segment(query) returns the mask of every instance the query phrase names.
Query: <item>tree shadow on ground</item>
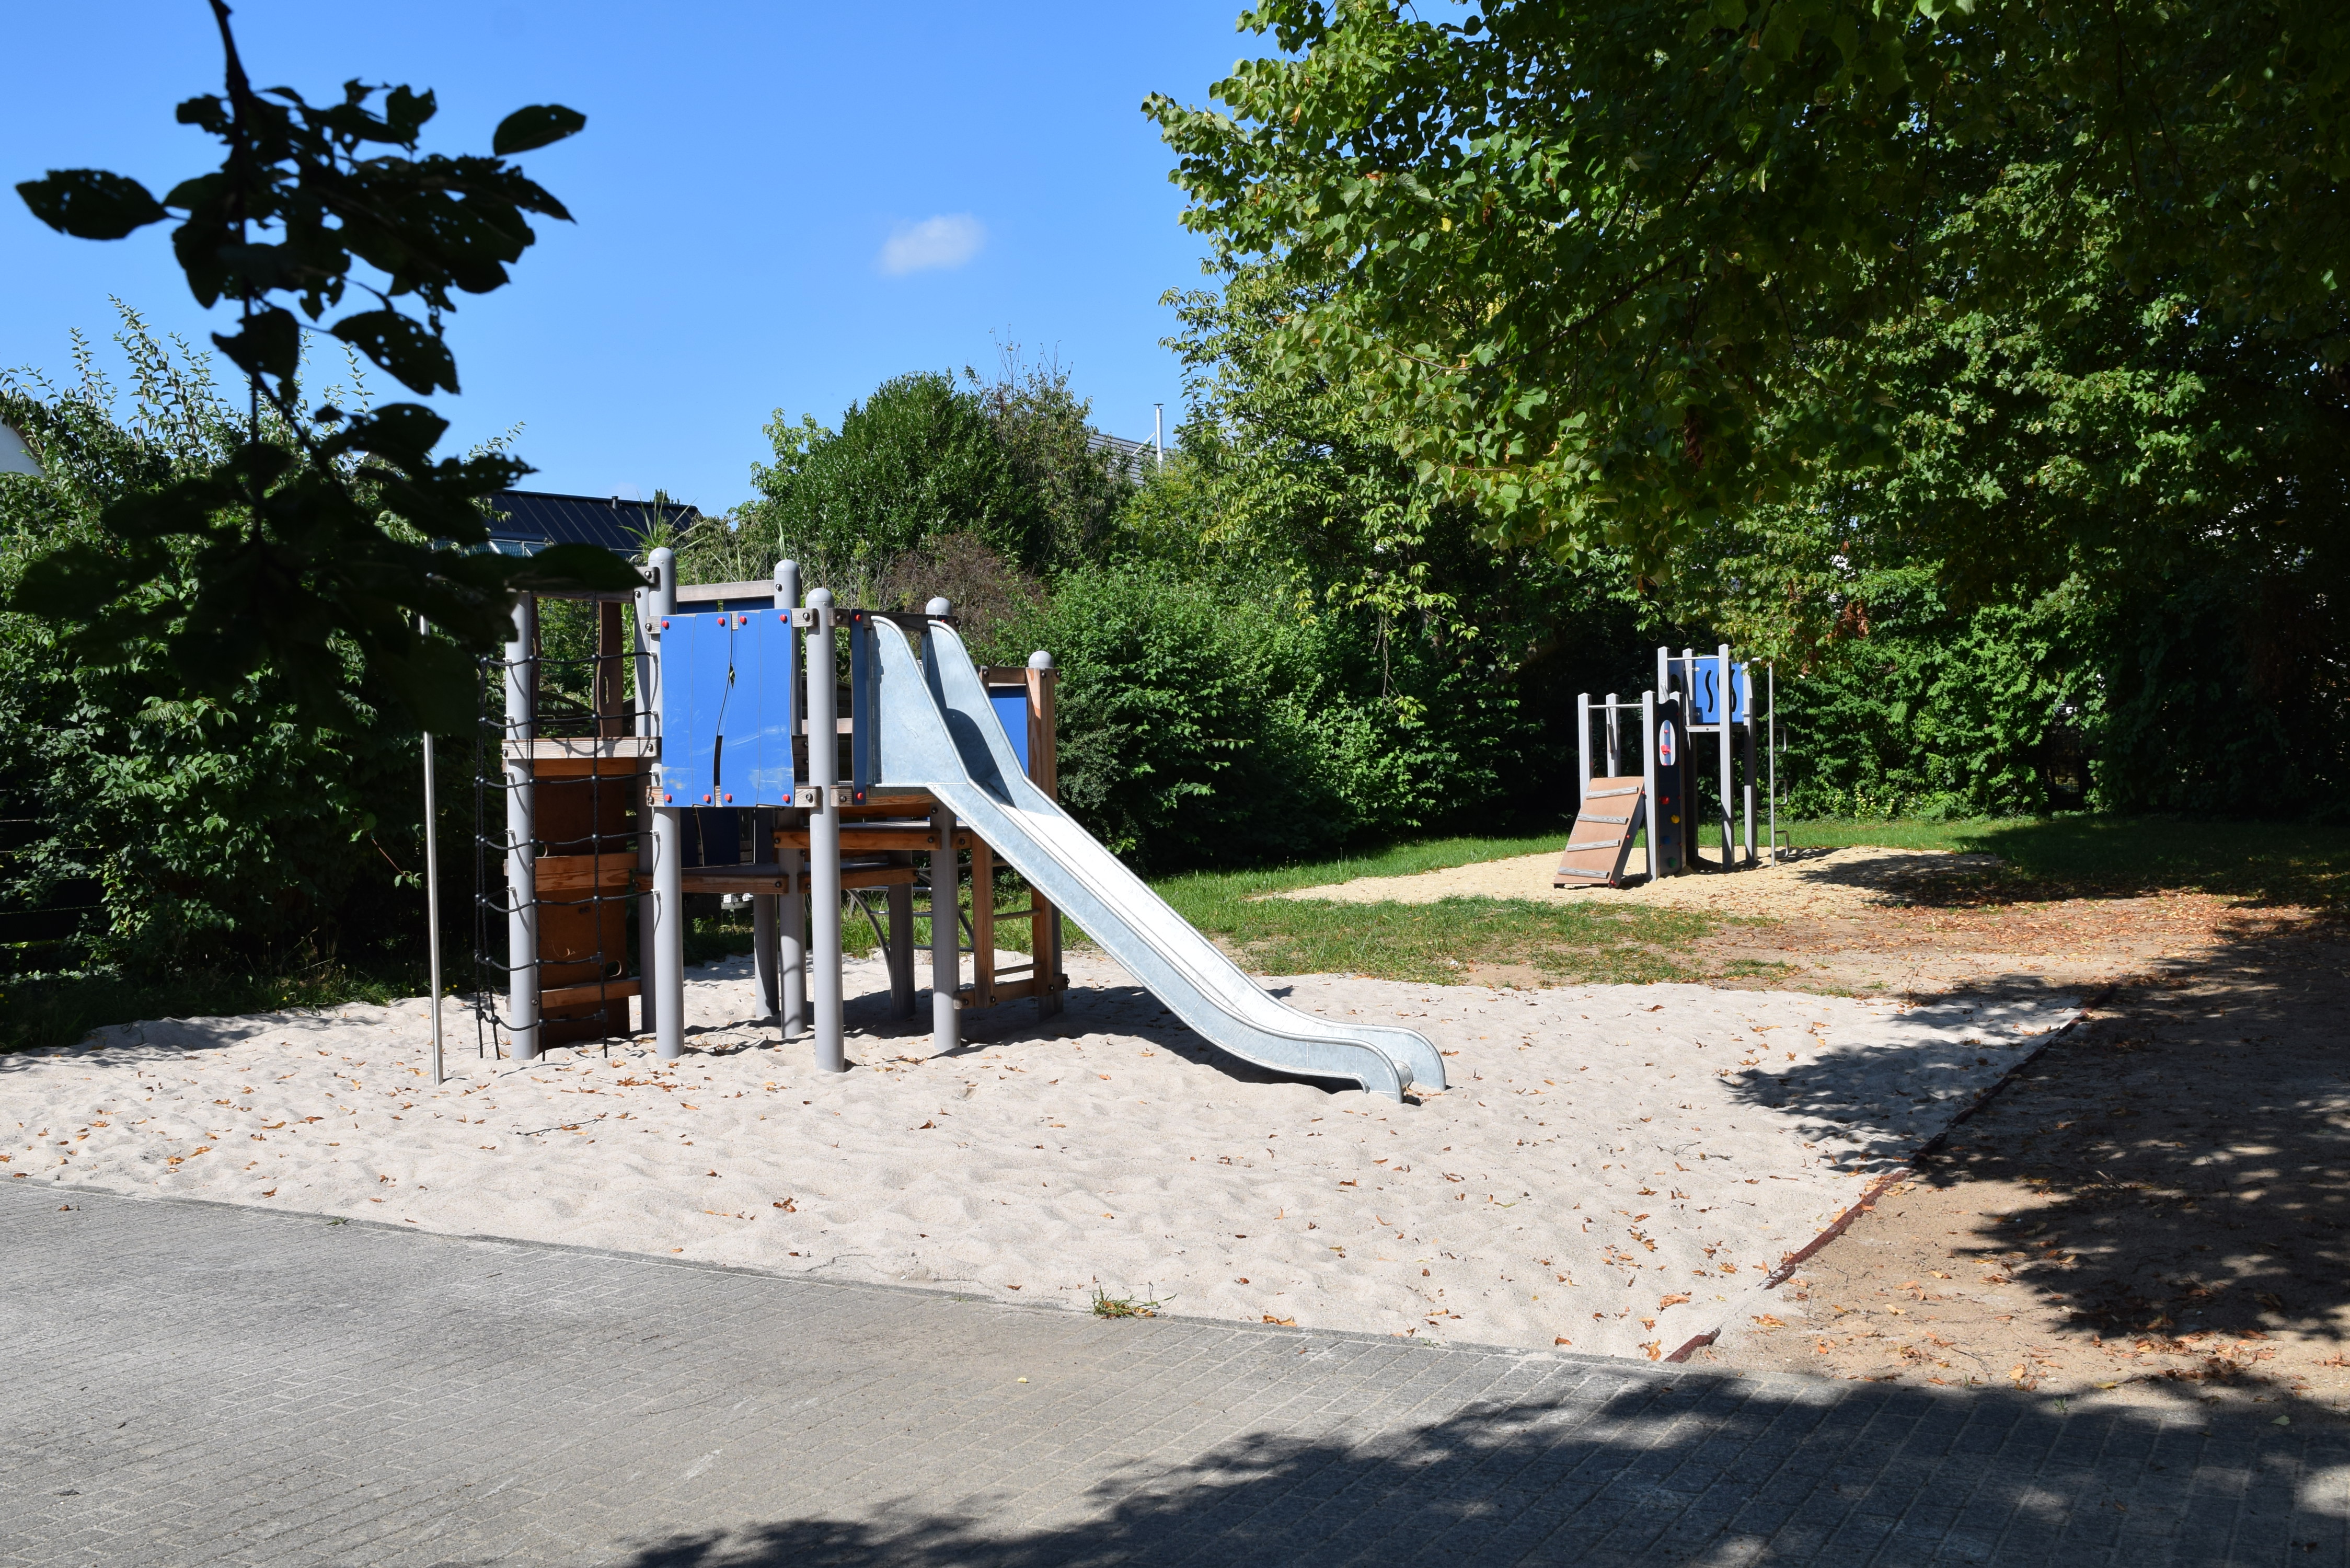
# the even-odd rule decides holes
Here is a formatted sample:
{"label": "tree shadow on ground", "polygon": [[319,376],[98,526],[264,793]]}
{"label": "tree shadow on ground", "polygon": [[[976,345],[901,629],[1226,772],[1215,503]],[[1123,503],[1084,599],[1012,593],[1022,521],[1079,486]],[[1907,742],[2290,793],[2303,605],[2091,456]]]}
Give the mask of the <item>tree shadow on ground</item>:
{"label": "tree shadow on ground", "polygon": [[[1877,1169],[1908,1164],[1921,1185],[1945,1194],[1932,1234],[1889,1244],[1948,1257],[1946,1284],[1926,1283],[1910,1309],[1914,1324],[1939,1321],[1942,1333],[2013,1338],[1978,1315],[2002,1310],[1981,1292],[2019,1285],[2031,1293],[2037,1333],[2070,1333],[2105,1356],[2105,1376],[2175,1386],[2184,1397],[2209,1385],[2286,1385],[2350,1341],[2350,1056],[2341,1022],[2350,1006],[2350,943],[2324,923],[2279,929],[2251,922],[2201,953],[2164,961],[2158,972],[2123,983],[1939,1139],[1916,1137],[1908,1106],[1868,1105],[1839,1078],[1865,1079],[1865,1062],[1821,1062],[1804,1098],[1759,1079],[1738,1085],[1750,1103],[1826,1117],[1865,1147]],[[1914,1086],[1950,1065],[1926,1048],[1911,1064]],[[1912,1255],[1909,1285],[1929,1279]],[[1851,1265],[1879,1285],[1866,1257]]]}
{"label": "tree shadow on ground", "polygon": [[631,1568],[1033,1568],[1162,1563],[1696,1564],[1863,1563],[2075,1563],[2111,1561],[2130,1544],[2181,1563],[2339,1561],[2345,1545],[2344,1433],[2242,1421],[2164,1422],[2145,1409],[2082,1410],[2014,1392],[1954,1396],[1797,1379],[1642,1378],[1598,1374],[1566,1396],[1474,1404],[1444,1419],[1364,1438],[1243,1437],[1178,1463],[1128,1462],[1086,1489],[1045,1496],[1021,1474],[937,1510],[882,1498],[860,1517],[806,1517],[675,1533],[634,1544]]}
{"label": "tree shadow on ground", "polygon": [[2016,1213],[1983,1215],[1966,1254],[2031,1287],[2080,1325],[2107,1334],[2293,1334],[2350,1340],[2350,1057],[2341,1020],[2350,999],[2350,944],[2321,935],[2241,940],[2117,991],[2096,1018],[2050,1050],[1994,1106],[1955,1134],[1922,1173],[1934,1185],[2006,1180],[2033,1190],[2041,1200]]}

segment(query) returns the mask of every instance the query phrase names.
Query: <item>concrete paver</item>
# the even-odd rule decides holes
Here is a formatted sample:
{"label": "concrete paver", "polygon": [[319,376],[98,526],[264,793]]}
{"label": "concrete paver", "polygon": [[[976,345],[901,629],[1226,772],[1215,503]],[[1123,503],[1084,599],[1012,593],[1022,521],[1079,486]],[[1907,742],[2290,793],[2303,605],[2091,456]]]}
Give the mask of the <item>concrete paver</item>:
{"label": "concrete paver", "polygon": [[1394,1563],[1855,1564],[2346,1563],[2350,1433],[2331,1422],[2065,1403],[2015,1392],[1958,1394],[1168,1319],[1113,1322],[907,1290],[774,1277],[626,1254],[423,1234],[362,1223],[13,1182],[0,1187],[0,1318],[11,1330],[0,1376],[0,1568],[232,1564],[605,1564],[670,1568],[754,1564]]}

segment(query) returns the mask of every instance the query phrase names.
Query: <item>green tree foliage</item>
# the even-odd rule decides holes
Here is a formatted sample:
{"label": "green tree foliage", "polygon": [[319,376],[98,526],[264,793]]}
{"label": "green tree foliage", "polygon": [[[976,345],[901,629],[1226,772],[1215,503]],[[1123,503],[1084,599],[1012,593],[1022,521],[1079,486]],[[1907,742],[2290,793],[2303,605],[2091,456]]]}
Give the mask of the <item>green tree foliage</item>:
{"label": "green tree foliage", "polygon": [[[1321,297],[1284,322],[1271,349],[1285,368],[1342,368],[1374,393],[1399,444],[1453,493],[1472,495],[1511,533],[1573,550],[1613,544],[1648,570],[1679,564],[1692,535],[1796,486],[1823,447],[1890,457],[1889,390],[1871,334],[1932,304],[2008,311],[2068,275],[2084,238],[2110,249],[2116,276],[2136,294],[2179,294],[2199,319],[2335,369],[2350,359],[2338,260],[2345,251],[2350,15],[2320,0],[2244,0],[2205,5],[2031,0],[1763,0],[1662,6],[1610,0],[1492,5],[1455,23],[1377,0],[1269,0],[1243,24],[1274,35],[1284,57],[1245,62],[1214,89],[1231,115],[1152,100],[1195,203],[1186,219],[1232,259],[1258,258]],[[2056,205],[2007,201],[2015,184],[2043,179],[2067,194]]]}
{"label": "green tree foliage", "polygon": [[[94,659],[130,640],[150,641],[184,694],[224,701],[256,675],[285,682],[312,721],[345,719],[338,669],[351,656],[380,677],[392,703],[445,731],[471,719],[471,652],[489,651],[509,632],[514,590],[540,584],[619,588],[635,580],[608,552],[562,545],[525,560],[476,550],[487,535],[479,503],[529,470],[503,452],[434,460],[446,421],[419,403],[394,402],[351,413],[328,403],[306,416],[299,381],[303,317],[317,323],[356,290],[373,304],[336,318],[327,330],[420,395],[459,388],[442,329],[453,293],[492,292],[535,238],[525,213],[567,220],[563,205],[506,161],[581,130],[584,117],[559,106],[529,106],[499,124],[490,157],[418,153],[420,136],[437,110],[432,93],[347,82],[338,101],[313,105],[288,88],[255,91],[244,71],[223,0],[212,0],[224,56],[225,92],[185,100],[177,117],[224,144],[220,169],[181,182],[159,201],[136,181],[101,170],[55,171],[17,189],[36,215],[67,234],[109,241],[176,216],[173,251],[199,305],[234,304],[239,326],[213,340],[248,379],[244,436],[156,490],[134,489],[110,504],[104,538],[69,542],[25,567],[10,607],[59,622],[75,649]],[[421,633],[420,616],[445,635]]]}
{"label": "green tree foliage", "polygon": [[846,411],[837,432],[805,416],[794,426],[779,410],[767,429],[775,461],[753,467],[758,496],[735,519],[743,535],[802,561],[811,582],[864,588],[890,575],[891,564],[963,534],[1032,576],[1084,558],[1132,485],[1110,455],[1091,448],[1088,405],[1069,390],[1067,371],[1055,362],[1025,367],[1012,349],[996,381],[986,383],[967,368],[961,385],[942,372],[896,377]]}
{"label": "green tree foliage", "polygon": [[844,413],[838,431],[827,430],[807,415],[795,427],[779,412],[767,428],[776,453],[772,463],[754,465],[753,478],[761,497],[743,508],[743,520],[775,540],[779,553],[799,558],[816,581],[842,587],[875,575],[889,562],[928,542],[951,534],[972,533],[1000,553],[1032,567],[1043,565],[1051,538],[1042,499],[1021,478],[982,400],[941,373],[917,373],[892,379]]}
{"label": "green tree foliage", "polygon": [[2350,420],[2342,256],[2350,16],[2315,4],[1938,5],[1793,0],[1659,7],[1595,3],[1493,5],[1449,23],[1392,5],[1276,0],[1243,19],[1274,34],[1287,57],[1246,62],[1215,89],[1232,114],[1149,105],[1180,155],[1193,226],[1291,298],[1261,339],[1270,378],[1295,388],[1343,380],[1427,483],[1476,504],[1492,537],[1564,555],[1616,550],[1656,581],[1659,611],[1783,659],[1804,714],[1796,774],[1817,799],[1985,811],[2034,808],[2052,723],[2078,724],[2094,745],[2098,803],[2272,812],[2350,805],[2350,686],[2342,659]]}
{"label": "green tree foliage", "polygon": [[[0,764],[0,815],[37,826],[8,861],[0,897],[19,909],[79,901],[60,894],[95,883],[103,912],[45,963],[132,977],[315,965],[413,933],[383,924],[413,909],[419,877],[418,745],[412,732],[382,723],[390,695],[348,646],[337,645],[305,689],[270,668],[246,674],[217,696],[183,691],[160,636],[133,636],[99,659],[87,658],[51,621],[15,612],[0,614],[0,730],[10,741]],[[0,588],[16,589],[29,569],[64,545],[115,546],[109,524],[125,500],[159,492],[248,441],[247,423],[211,383],[207,357],[160,342],[127,310],[120,342],[130,358],[128,408],[79,342],[80,381],[66,389],[0,376],[0,415],[25,435],[44,472],[0,476]],[[364,379],[356,365],[338,400],[364,409]],[[172,566],[181,570],[194,546],[179,540]],[[294,444],[265,417],[263,439]],[[321,687],[333,711],[318,717]],[[461,797],[454,772],[443,794]]]}
{"label": "green tree foliage", "polygon": [[1102,541],[1103,564],[1075,566],[1053,578],[1050,606],[1015,622],[992,650],[1002,659],[1046,647],[1064,668],[1062,780],[1070,808],[1109,841],[1153,866],[1222,863],[1300,853],[1558,804],[1559,752],[1573,753],[1558,691],[1575,678],[1638,680],[1635,630],[1645,612],[1618,563],[1600,560],[1577,567],[1480,538],[1474,513],[1419,484],[1351,385],[1276,374],[1261,349],[1270,322],[1294,303],[1260,273],[1241,272],[1220,292],[1177,296],[1189,410],[1167,470],[1149,474]]}

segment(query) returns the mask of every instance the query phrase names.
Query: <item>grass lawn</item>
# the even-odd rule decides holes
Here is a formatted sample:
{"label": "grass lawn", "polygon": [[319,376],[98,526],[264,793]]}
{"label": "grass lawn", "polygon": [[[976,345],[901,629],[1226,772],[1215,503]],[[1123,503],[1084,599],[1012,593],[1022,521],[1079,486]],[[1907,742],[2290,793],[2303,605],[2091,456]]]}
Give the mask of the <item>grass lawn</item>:
{"label": "grass lawn", "polygon": [[[1266,973],[1346,972],[1416,981],[1456,979],[1464,954],[1484,964],[1524,966],[1546,980],[1567,982],[1640,982],[1698,978],[1684,955],[1691,942],[1721,926],[1721,916],[1638,907],[1597,908],[1462,898],[1430,905],[1323,903],[1257,898],[1264,893],[1555,851],[1565,830],[1526,837],[1434,839],[1345,857],[1277,868],[1170,877],[1153,885],[1192,924],[1226,942],[1249,967]],[[1794,847],[1877,846],[1994,854],[2008,865],[1986,883],[2004,898],[2187,888],[2340,909],[2350,905],[2350,835],[2316,826],[2210,822],[2080,815],[2044,819],[1781,823]],[[1700,830],[1706,846],[1718,844],[1719,832]]]}
{"label": "grass lawn", "polygon": [[1263,898],[1264,894],[1369,877],[1402,876],[1488,860],[1557,851],[1561,833],[1525,837],[1433,839],[1348,857],[1283,867],[1172,877],[1153,882],[1156,889],[1195,927],[1225,941],[1250,968],[1264,973],[1347,972],[1422,982],[1458,979],[1463,954],[1483,964],[1522,966],[1555,981],[1636,982],[1687,978],[1677,950],[1721,923],[1715,916],[1641,907],[1605,908],[1458,898],[1430,905],[1343,904]]}

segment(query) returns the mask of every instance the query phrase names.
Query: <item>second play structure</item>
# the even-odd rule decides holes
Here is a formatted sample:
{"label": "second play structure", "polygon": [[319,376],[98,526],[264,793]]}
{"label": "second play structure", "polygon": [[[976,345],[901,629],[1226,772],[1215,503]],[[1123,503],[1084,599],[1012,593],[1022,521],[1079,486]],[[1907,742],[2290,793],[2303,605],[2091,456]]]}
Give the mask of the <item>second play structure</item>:
{"label": "second play structure", "polygon": [[[1775,863],[1777,857],[1775,669],[1755,663],[1736,659],[1727,643],[1711,655],[1658,649],[1655,687],[1632,702],[1609,693],[1597,704],[1587,692],[1577,698],[1577,815],[1553,878],[1555,887],[1624,884],[1636,836],[1647,830],[1649,878],[1701,869],[1728,870]],[[1719,857],[1709,867],[1700,855],[1700,823],[1709,814],[1718,822]],[[1758,785],[1765,802],[1764,847],[1758,857],[1756,812]],[[1712,742],[1711,770],[1700,769],[1693,749],[1700,737]],[[1700,803],[1708,771],[1719,779],[1710,814]],[[1636,773],[1625,765],[1636,751]]]}
{"label": "second play structure", "polygon": [[[475,946],[492,977],[476,1006],[491,1036],[521,1061],[552,1046],[628,1034],[631,999],[663,1059],[681,1056],[685,1041],[684,942],[689,896],[720,894],[752,901],[756,1005],[791,1040],[809,1033],[819,1069],[845,1070],[842,949],[845,909],[870,920],[888,967],[891,1016],[916,1013],[915,921],[931,919],[932,1048],[957,1048],[961,1010],[1031,998],[1047,1013],[1062,1002],[1061,920],[1066,916],[1190,1027],[1230,1054],[1273,1070],[1349,1082],[1399,1100],[1407,1087],[1443,1088],[1442,1059],[1429,1039],[1409,1028],[1326,1021],[1286,1007],[1251,980],[1055,803],[1053,661],[1040,651],[1023,668],[979,669],[939,599],[920,616],[837,607],[820,587],[802,598],[796,564],[780,562],[772,581],[679,587],[670,550],[648,556],[649,587],[592,600],[594,653],[559,660],[541,641],[536,599],[525,598],[503,663],[504,715],[485,715]],[[998,926],[1024,923],[1031,952],[1022,962],[1000,963]],[[998,863],[1024,881],[1026,908],[999,911]],[[492,793],[505,799],[504,837],[487,832]],[[960,884],[966,855],[971,883],[967,918]]]}

